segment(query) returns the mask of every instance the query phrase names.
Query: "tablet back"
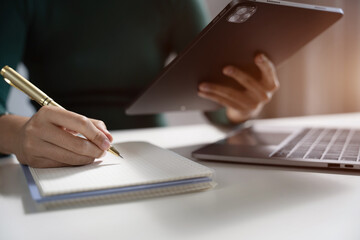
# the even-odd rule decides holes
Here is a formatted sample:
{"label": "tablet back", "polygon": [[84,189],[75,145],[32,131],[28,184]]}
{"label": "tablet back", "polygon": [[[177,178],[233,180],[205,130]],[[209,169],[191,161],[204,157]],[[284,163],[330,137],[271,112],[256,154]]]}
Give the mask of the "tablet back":
{"label": "tablet back", "polygon": [[200,98],[197,94],[199,83],[204,81],[217,82],[234,87],[239,87],[234,81],[222,74],[222,68],[227,65],[237,66],[255,77],[259,77],[260,73],[254,63],[254,56],[260,52],[264,53],[278,66],[298,50],[333,24],[342,17],[343,13],[341,9],[280,1],[252,0],[234,0],[219,13],[214,19],[184,51],[170,64],[164,69],[156,79],[130,106],[126,111],[127,114],[147,114],[171,111],[200,110],[207,111],[214,110],[220,106],[210,101]]}

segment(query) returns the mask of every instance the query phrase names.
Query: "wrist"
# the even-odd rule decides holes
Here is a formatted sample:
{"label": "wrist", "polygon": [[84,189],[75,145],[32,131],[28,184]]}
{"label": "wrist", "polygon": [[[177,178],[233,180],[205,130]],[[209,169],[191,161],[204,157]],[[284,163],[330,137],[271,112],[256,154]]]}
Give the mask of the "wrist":
{"label": "wrist", "polygon": [[251,118],[250,113],[246,113],[238,111],[234,109],[227,108],[226,113],[226,115],[229,121],[233,124],[239,124],[244,122],[250,119]]}
{"label": "wrist", "polygon": [[3,134],[0,134],[0,153],[5,154],[12,154],[16,152],[17,147],[19,143],[18,139],[19,139],[18,135],[20,134],[20,130],[24,124],[28,121],[29,118],[25,117],[8,114],[4,114],[0,116],[0,132]]}
{"label": "wrist", "polygon": [[237,109],[227,108],[226,111],[226,115],[230,122],[234,124],[238,124],[243,123],[250,119],[257,117],[261,111],[263,107],[263,104],[260,104],[256,109],[250,110],[246,112],[235,110]]}

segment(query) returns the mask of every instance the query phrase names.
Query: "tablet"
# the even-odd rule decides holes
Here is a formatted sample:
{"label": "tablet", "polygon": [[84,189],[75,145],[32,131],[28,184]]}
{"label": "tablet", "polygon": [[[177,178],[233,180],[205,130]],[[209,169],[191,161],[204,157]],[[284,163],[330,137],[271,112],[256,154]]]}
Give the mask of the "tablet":
{"label": "tablet", "polygon": [[281,1],[259,0],[234,0],[226,6],[184,51],[179,54],[135,100],[126,110],[126,114],[149,114],[174,111],[199,110],[206,111],[216,110],[220,106],[209,100],[201,98],[197,95],[199,82],[217,82],[239,88],[238,84],[234,84],[234,80],[222,75],[222,68],[228,65],[233,65],[256,77],[260,77],[260,72],[254,62],[254,57],[257,53],[261,52],[267,55],[277,67],[302,47],[328,28],[343,16],[342,9],[330,7],[312,5]]}

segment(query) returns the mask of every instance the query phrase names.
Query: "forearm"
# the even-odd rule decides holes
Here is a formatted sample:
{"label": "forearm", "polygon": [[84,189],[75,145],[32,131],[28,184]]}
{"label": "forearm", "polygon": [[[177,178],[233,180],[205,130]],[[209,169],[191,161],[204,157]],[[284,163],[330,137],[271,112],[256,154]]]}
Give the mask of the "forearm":
{"label": "forearm", "polygon": [[18,144],[18,140],[17,139],[19,135],[19,131],[28,120],[30,118],[14,115],[4,115],[0,117],[0,153],[6,154],[10,154],[15,152],[16,145]]}

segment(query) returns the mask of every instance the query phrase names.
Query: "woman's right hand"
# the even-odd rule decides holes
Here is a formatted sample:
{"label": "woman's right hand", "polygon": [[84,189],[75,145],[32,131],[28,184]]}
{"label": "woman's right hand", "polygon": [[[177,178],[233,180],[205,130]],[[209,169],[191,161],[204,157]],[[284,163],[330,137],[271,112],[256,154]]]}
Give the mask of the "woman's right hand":
{"label": "woman's right hand", "polygon": [[[56,107],[48,106],[44,106],[25,123],[17,134],[16,141],[17,143],[14,149],[14,153],[17,157],[20,163],[34,167],[40,168],[51,167],[59,167],[75,165],[83,165],[91,163],[97,158],[103,156],[109,147],[112,140],[112,136],[107,130],[105,125],[102,121],[91,119],[81,115]],[[86,139],[76,136],[77,133],[82,134]]]}

